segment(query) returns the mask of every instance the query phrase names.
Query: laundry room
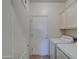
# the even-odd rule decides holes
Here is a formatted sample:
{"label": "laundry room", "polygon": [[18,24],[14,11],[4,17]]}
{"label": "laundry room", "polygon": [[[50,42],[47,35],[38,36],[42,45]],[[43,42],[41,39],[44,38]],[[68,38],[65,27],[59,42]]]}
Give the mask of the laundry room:
{"label": "laundry room", "polygon": [[2,0],[2,18],[2,36],[2,59],[77,59],[77,0]]}

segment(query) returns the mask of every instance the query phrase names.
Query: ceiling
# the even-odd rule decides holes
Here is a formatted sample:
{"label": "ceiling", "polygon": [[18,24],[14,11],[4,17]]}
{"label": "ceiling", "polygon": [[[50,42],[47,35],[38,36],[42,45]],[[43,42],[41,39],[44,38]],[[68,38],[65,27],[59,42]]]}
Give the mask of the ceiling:
{"label": "ceiling", "polygon": [[31,0],[31,2],[64,2],[68,0],[66,0]]}

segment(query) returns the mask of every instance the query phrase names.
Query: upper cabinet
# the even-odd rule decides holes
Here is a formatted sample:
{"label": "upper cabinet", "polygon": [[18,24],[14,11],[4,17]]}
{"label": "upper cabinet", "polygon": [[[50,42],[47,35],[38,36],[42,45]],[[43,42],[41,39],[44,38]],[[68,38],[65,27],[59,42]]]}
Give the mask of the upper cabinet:
{"label": "upper cabinet", "polygon": [[77,28],[77,5],[76,1],[75,1],[70,4],[71,5],[66,6],[65,10],[60,14],[60,21],[61,21],[60,25],[61,29],[68,29]]}

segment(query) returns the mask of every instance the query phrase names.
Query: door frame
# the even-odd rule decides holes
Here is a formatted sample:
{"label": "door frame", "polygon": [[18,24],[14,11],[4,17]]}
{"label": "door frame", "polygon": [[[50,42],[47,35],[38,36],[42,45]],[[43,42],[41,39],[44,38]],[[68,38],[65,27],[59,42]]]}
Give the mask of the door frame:
{"label": "door frame", "polygon": [[[32,17],[48,17],[48,15],[31,15],[30,20],[30,36],[32,36],[31,29],[32,21]],[[48,34],[49,46],[49,52],[48,50],[49,53],[49,57],[50,55],[50,45],[49,34]],[[31,50],[32,50],[31,46],[30,49]],[[32,54],[33,53],[29,54],[32,55]],[[30,39],[31,41],[31,38]],[[30,43],[31,43],[31,42],[30,41]]]}

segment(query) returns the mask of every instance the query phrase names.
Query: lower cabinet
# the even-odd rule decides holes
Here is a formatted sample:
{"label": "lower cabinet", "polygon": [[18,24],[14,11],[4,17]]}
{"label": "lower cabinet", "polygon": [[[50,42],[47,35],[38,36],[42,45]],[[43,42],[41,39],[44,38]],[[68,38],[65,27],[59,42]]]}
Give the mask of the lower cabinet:
{"label": "lower cabinet", "polygon": [[55,59],[67,59],[69,58],[62,53],[64,52],[61,52],[57,47],[56,52],[56,56],[57,58]]}

